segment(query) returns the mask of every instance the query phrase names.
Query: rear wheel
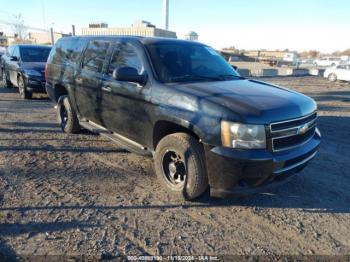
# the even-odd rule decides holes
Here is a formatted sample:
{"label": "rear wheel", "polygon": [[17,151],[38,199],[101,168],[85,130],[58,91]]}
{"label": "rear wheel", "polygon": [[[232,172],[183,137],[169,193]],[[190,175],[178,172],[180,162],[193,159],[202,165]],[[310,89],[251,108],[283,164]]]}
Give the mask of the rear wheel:
{"label": "rear wheel", "polygon": [[334,82],[337,80],[337,75],[333,73],[329,75],[328,78],[329,81]]}
{"label": "rear wheel", "polygon": [[72,106],[68,96],[61,96],[58,101],[57,108],[57,114],[59,123],[62,129],[65,133],[76,133],[80,131],[80,127],[78,119],[76,114]]}
{"label": "rear wheel", "polygon": [[27,90],[25,83],[22,77],[20,76],[19,76],[17,81],[18,83],[18,89],[22,99],[31,99],[32,97],[32,93]]}
{"label": "rear wheel", "polygon": [[203,146],[197,142],[195,138],[185,133],[176,133],[164,137],[159,143],[156,149],[154,162],[155,164],[155,171],[159,179],[168,191],[186,200],[192,200],[204,193],[208,186],[208,182],[205,165]]}

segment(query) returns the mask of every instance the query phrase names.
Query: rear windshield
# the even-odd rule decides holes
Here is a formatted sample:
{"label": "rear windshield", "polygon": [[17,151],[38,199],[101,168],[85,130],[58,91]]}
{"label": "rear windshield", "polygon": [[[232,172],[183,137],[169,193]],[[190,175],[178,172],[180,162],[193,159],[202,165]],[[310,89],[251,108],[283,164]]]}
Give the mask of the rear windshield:
{"label": "rear windshield", "polygon": [[20,50],[21,60],[24,62],[46,62],[50,52],[51,48],[47,47],[41,47],[43,48],[35,47],[21,47]]}

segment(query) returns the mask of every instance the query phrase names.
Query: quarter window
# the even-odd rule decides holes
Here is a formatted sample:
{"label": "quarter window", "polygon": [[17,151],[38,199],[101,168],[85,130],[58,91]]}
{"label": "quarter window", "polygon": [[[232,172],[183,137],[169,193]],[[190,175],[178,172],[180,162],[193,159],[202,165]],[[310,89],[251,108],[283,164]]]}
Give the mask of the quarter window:
{"label": "quarter window", "polygon": [[52,63],[57,64],[67,64],[74,63],[79,59],[86,42],[85,39],[68,37],[59,41],[55,46],[50,54],[49,61],[51,57],[52,59]]}
{"label": "quarter window", "polygon": [[110,42],[106,41],[100,41],[94,40],[89,43],[84,55],[84,57],[82,67],[83,68],[90,71],[97,72],[101,72],[103,67],[104,62],[106,58],[108,49],[110,45]]}

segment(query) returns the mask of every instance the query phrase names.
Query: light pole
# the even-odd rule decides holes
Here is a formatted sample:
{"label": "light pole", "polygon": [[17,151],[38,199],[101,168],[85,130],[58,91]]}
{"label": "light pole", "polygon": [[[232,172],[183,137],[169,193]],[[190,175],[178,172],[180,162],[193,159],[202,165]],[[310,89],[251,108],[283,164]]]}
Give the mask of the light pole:
{"label": "light pole", "polygon": [[167,30],[168,30],[169,24],[169,0],[163,0],[163,13],[164,29]]}

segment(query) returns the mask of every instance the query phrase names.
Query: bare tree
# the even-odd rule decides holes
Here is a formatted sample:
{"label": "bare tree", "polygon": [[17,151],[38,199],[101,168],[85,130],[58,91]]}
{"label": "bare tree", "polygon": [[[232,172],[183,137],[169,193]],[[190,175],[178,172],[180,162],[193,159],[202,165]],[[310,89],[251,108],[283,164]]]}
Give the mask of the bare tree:
{"label": "bare tree", "polygon": [[25,28],[24,21],[21,14],[17,14],[19,15],[14,15],[12,21],[12,25],[15,36],[17,36],[18,41],[23,41],[26,39],[27,35],[26,26]]}

